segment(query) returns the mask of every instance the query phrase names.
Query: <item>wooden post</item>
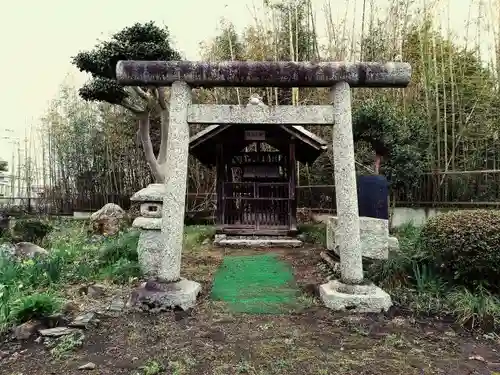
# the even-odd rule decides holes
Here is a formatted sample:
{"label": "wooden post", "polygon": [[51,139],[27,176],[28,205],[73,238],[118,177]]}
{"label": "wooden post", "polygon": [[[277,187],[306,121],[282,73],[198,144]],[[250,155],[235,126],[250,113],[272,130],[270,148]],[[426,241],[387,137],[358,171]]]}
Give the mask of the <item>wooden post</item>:
{"label": "wooden post", "polygon": [[289,159],[288,163],[289,173],[289,198],[288,202],[289,220],[289,225],[290,231],[297,231],[296,214],[296,168],[295,145],[295,139],[293,136],[290,140],[289,149]]}
{"label": "wooden post", "polygon": [[216,191],[217,195],[216,224],[218,226],[224,226],[224,216],[225,212],[224,207],[224,192],[225,170],[225,165],[224,158],[223,147],[222,143],[217,143],[216,152]]}

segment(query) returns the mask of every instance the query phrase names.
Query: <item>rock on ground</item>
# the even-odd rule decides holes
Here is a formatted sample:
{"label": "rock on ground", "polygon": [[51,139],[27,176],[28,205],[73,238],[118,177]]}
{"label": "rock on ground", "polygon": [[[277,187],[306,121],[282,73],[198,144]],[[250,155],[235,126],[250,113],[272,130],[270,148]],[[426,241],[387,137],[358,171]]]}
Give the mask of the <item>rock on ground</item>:
{"label": "rock on ground", "polygon": [[93,362],[89,362],[89,363],[83,365],[78,368],[80,370],[92,370],[96,368],[96,366]]}
{"label": "rock on ground", "polygon": [[90,220],[92,227],[94,233],[102,234],[113,235],[119,232],[121,225],[126,218],[126,212],[119,205],[112,203],[108,203],[99,210],[95,212],[90,216]]}
{"label": "rock on ground", "polygon": [[18,340],[26,340],[30,338],[36,331],[40,325],[40,323],[36,321],[28,321],[14,328],[14,337]]}
{"label": "rock on ground", "polygon": [[47,250],[33,243],[29,242],[20,242],[15,244],[15,251],[14,255],[18,258],[31,259],[37,256],[45,256],[49,254]]}

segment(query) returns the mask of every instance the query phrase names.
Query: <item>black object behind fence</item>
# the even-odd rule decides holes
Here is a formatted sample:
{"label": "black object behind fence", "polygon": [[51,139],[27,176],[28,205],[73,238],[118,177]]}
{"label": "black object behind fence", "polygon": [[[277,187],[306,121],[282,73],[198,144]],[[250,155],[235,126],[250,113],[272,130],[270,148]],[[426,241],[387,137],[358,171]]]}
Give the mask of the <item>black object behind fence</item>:
{"label": "black object behind fence", "polygon": [[358,204],[359,214],[361,216],[388,220],[389,216],[389,202],[388,198],[389,194],[389,187],[387,179],[383,176],[379,175],[373,175],[371,176],[358,176],[357,181]]}
{"label": "black object behind fence", "polygon": [[[373,217],[387,220],[389,215],[389,188],[387,179],[383,176],[358,176],[357,181],[358,204],[359,214],[361,216]],[[297,204],[299,208],[307,208],[314,211],[335,213],[336,209],[336,204],[335,187],[332,185],[320,185],[316,186],[301,186],[297,188],[297,194],[298,200]]]}

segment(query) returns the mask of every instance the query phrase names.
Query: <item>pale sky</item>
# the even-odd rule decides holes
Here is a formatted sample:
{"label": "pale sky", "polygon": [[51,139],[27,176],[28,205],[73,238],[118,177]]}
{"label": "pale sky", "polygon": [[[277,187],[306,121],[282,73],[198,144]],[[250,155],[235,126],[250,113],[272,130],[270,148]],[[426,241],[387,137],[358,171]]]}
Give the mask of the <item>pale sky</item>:
{"label": "pale sky", "polygon": [[[84,82],[85,76],[71,67],[70,60],[78,51],[91,48],[99,39],[104,39],[112,33],[136,22],[156,21],[169,27],[176,47],[189,59],[198,60],[199,43],[216,35],[220,19],[224,17],[231,20],[239,31],[253,22],[250,9],[261,7],[261,0],[173,0],[88,0],[82,1],[66,0],[8,1],[2,5],[0,13],[0,28],[2,55],[0,68],[3,73],[3,96],[0,105],[3,120],[0,126],[0,138],[8,135],[6,129],[12,129],[16,137],[22,138],[31,124],[38,124],[50,101],[56,96],[60,85],[68,73],[75,75],[76,82]],[[463,33],[471,2],[492,0],[453,0],[453,16],[452,27],[458,34]],[[331,0],[333,10],[338,11],[339,19],[344,17],[346,6],[350,8],[351,17],[354,12],[355,0]],[[325,0],[313,0],[319,30],[324,30],[325,21],[322,12]],[[9,141],[0,139],[0,158],[10,162],[13,148]],[[492,41],[485,39],[482,48],[488,51]],[[376,6],[385,6],[387,0],[374,0]],[[361,13],[362,0],[357,0],[357,15]]]}

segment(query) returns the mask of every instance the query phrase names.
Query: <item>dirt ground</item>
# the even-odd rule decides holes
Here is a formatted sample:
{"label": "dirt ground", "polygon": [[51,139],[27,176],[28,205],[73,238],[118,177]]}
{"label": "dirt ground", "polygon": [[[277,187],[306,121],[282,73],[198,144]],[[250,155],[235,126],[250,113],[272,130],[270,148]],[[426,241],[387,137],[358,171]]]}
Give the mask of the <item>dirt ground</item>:
{"label": "dirt ground", "polygon": [[[197,307],[189,313],[172,312],[160,314],[124,313],[116,317],[101,317],[98,325],[88,330],[82,346],[59,359],[53,358],[44,344],[31,341],[21,344],[1,343],[0,350],[12,350],[13,345],[19,345],[16,356],[10,356],[0,361],[0,375],[94,374],[111,375],[127,374],[218,375],[249,374],[254,375],[299,374],[331,375],[448,374],[459,375],[472,374],[491,375],[500,370],[500,345],[498,341],[482,337],[473,337],[443,322],[399,316],[396,310],[387,315],[353,315],[333,313],[320,305],[312,294],[303,297],[308,309],[300,313],[278,316],[254,315],[234,315],[221,304],[208,300],[212,277],[224,254],[235,253],[254,253],[259,250],[207,250],[183,256],[183,276],[202,282],[204,290]],[[314,293],[312,286],[325,281],[318,269],[320,249],[272,249],[292,265],[298,282],[307,293]],[[89,362],[95,363],[95,368],[90,370],[77,370],[80,366]],[[159,372],[158,363],[163,369]]]}

